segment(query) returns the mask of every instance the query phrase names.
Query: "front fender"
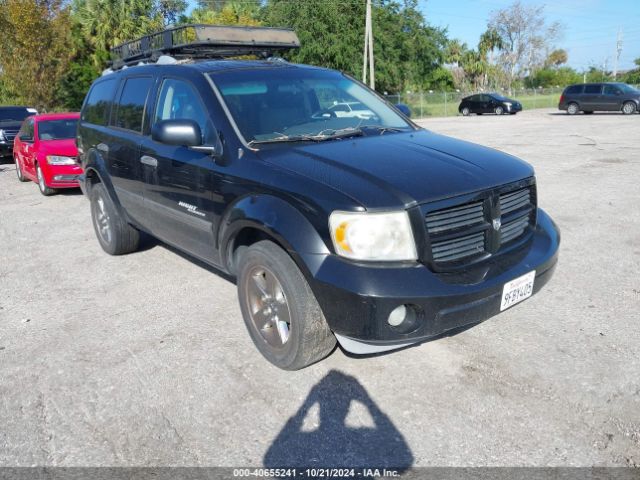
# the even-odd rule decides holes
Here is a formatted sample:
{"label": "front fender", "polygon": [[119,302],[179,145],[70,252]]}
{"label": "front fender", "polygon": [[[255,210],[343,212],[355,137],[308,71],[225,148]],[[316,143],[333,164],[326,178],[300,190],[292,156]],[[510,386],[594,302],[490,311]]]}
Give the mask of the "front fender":
{"label": "front fender", "polygon": [[101,153],[95,149],[90,149],[86,155],[86,161],[83,165],[84,174],[83,172],[84,179],[80,181],[84,184],[83,190],[88,198],[90,195],[92,185],[91,176],[95,175],[104,186],[119,212],[121,215],[125,214],[117,196],[109,175],[106,168],[106,161]]}
{"label": "front fender", "polygon": [[218,235],[221,257],[229,261],[235,238],[244,228],[253,228],[261,231],[273,238],[285,248],[299,265],[302,260],[307,273],[314,273],[325,256],[331,253],[326,244],[310,220],[295,207],[281,198],[270,195],[265,194],[247,196],[240,199],[228,208],[221,220]]}

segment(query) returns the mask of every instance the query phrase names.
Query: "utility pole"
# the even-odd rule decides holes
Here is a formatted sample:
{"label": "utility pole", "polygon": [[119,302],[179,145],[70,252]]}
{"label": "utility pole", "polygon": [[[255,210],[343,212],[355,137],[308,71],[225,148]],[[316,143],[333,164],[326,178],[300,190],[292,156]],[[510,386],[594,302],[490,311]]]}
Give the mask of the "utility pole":
{"label": "utility pole", "polygon": [[604,81],[606,77],[606,73],[608,61],[608,57],[607,56],[604,60],[603,65],[602,75],[603,81]]}
{"label": "utility pole", "polygon": [[622,31],[620,27],[618,30],[616,45],[616,54],[614,63],[613,76],[614,80],[615,80],[617,76],[618,64],[622,51],[623,42],[622,35]]}
{"label": "utility pole", "polygon": [[374,62],[373,47],[372,13],[371,0],[367,0],[366,7],[365,32],[364,54],[363,71],[363,83],[367,84],[367,66],[369,71],[369,86],[375,90]]}

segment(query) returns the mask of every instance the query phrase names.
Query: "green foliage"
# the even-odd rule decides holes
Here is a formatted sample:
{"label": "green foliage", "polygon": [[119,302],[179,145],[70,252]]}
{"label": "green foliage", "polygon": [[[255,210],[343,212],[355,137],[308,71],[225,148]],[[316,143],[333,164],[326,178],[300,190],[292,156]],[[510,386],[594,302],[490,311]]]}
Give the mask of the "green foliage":
{"label": "green foliage", "polygon": [[559,68],[544,68],[537,71],[532,76],[525,78],[525,85],[527,88],[550,87],[561,87],[575,83],[581,83],[583,79],[583,76],[570,67],[563,67]]}

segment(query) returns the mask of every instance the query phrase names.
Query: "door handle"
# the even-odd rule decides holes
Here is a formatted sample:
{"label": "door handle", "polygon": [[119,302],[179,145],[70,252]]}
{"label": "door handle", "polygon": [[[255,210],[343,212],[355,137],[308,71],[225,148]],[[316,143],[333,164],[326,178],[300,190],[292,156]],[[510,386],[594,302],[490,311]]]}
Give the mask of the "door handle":
{"label": "door handle", "polygon": [[157,167],[158,163],[157,159],[146,155],[145,155],[140,158],[140,162],[143,164],[154,167]]}
{"label": "door handle", "polygon": [[104,153],[108,153],[109,149],[109,148],[106,144],[102,143],[99,143],[96,147],[96,149]]}

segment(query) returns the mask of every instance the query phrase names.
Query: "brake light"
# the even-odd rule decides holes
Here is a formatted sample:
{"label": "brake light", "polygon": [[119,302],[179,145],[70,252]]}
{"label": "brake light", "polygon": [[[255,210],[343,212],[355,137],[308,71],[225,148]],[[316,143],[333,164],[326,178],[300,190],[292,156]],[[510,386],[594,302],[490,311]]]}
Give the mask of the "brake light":
{"label": "brake light", "polygon": [[564,99],[564,94],[561,94],[560,98],[559,103],[563,103]]}

